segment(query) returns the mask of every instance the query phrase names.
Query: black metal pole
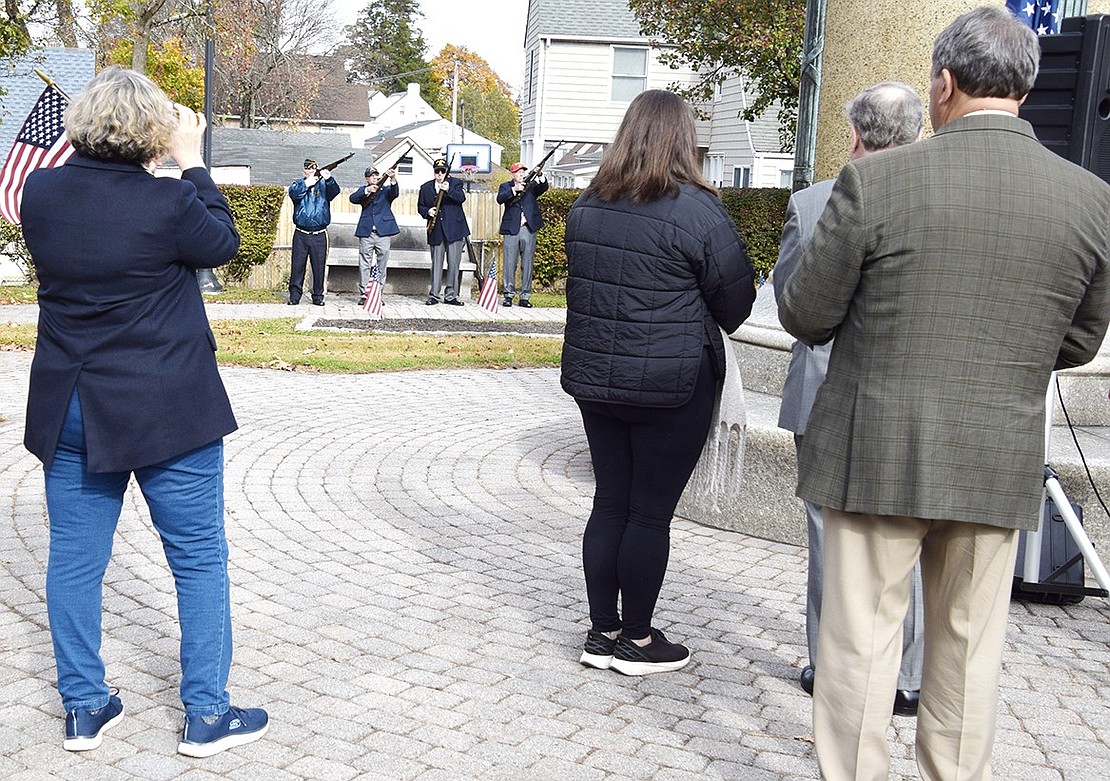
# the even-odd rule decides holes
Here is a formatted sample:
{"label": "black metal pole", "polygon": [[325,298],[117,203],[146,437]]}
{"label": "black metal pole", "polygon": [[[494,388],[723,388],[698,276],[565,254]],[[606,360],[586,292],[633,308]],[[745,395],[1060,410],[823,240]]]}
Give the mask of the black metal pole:
{"label": "black metal pole", "polygon": [[[215,53],[213,0],[208,0],[206,10],[206,31],[204,73],[204,112],[206,124],[203,142],[203,161],[206,169],[211,171],[212,161],[212,124],[213,120],[212,99],[212,76]],[[220,293],[223,289],[212,269],[198,269],[196,273],[198,284],[202,293]]]}

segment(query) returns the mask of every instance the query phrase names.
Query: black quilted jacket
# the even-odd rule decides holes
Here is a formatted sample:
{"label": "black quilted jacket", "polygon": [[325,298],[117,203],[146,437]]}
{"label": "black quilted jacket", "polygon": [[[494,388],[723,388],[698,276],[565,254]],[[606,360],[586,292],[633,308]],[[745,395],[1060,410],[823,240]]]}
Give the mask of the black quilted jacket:
{"label": "black quilted jacket", "polygon": [[755,297],[753,270],[744,245],[719,199],[698,187],[683,185],[678,196],[636,206],[624,201],[605,203],[588,194],[581,196],[569,212],[566,233],[568,265],[567,315],[561,377],[562,389],[576,398],[653,407],[677,407],[691,398],[704,346],[711,345],[717,360],[718,377],[724,372],[724,346],[718,326],[731,334],[749,314]]}

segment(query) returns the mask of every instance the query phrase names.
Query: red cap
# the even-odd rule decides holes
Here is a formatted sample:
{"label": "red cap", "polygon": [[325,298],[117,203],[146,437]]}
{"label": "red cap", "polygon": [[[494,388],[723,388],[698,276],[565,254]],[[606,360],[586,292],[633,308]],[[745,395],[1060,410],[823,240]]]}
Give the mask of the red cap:
{"label": "red cap", "polygon": [[520,162],[515,162],[517,163],[512,164],[509,169],[510,173],[515,173],[522,170],[526,170],[527,166]]}

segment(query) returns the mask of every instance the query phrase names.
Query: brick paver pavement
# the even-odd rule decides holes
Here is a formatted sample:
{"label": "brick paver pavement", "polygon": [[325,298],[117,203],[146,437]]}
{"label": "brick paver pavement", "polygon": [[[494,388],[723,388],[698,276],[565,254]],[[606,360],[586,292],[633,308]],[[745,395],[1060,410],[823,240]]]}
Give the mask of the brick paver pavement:
{"label": "brick paver pavement", "polygon": [[[65,753],[43,594],[48,536],[39,463],[21,447],[29,354],[0,355],[0,543],[0,777],[19,779],[481,779],[651,779],[678,781],[816,778],[808,700],[795,683],[803,652],[804,550],[681,521],[674,524],[670,570],[657,613],[657,625],[692,647],[693,662],[682,671],[638,679],[580,667],[576,661],[587,624],[578,546],[592,491],[588,454],[576,407],[559,389],[557,370],[463,370],[344,376],[233,368],[222,371],[242,428],[226,440],[226,491],[236,649],[230,686],[234,703],[270,709],[272,730],[259,742],[201,761],[178,756],[177,637],[172,582],[137,488],[128,493],[104,594],[105,654],[110,682],[119,688],[128,713],[96,752]],[[1110,617],[1106,600],[1065,607],[1012,605],[993,772],[998,779],[1110,779]],[[895,718],[891,730],[894,778],[917,778],[913,758],[914,719]]]}

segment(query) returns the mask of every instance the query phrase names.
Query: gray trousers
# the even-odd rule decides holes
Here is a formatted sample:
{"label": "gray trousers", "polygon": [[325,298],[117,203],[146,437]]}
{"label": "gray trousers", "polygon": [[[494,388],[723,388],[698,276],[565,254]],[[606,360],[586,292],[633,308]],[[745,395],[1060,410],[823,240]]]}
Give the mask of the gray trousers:
{"label": "gray trousers", "polygon": [[[386,281],[387,267],[391,243],[391,237],[383,236],[374,233],[369,237],[359,237],[359,276],[360,294],[365,295],[372,271],[376,263],[379,281],[384,289]],[[377,257],[375,262],[375,252]]]}
{"label": "gray trousers", "polygon": [[528,300],[531,294],[534,258],[536,247],[536,234],[526,225],[521,225],[518,235],[504,235],[503,244],[503,289],[505,298],[511,298],[515,292],[515,281],[518,256],[521,264],[521,281],[520,300]]}
{"label": "gray trousers", "polygon": [[[808,564],[806,618],[806,631],[810,665],[818,671],[817,652],[824,573],[824,525],[820,506],[805,501],[808,541]],[[923,598],[920,563],[914,565],[908,609],[903,624],[902,659],[897,688],[901,690],[918,691],[921,687],[923,659],[924,633]],[[803,436],[795,435],[796,451],[800,452]]]}
{"label": "gray trousers", "polygon": [[446,285],[443,300],[448,301],[457,299],[459,294],[459,278],[463,240],[445,244],[430,245],[431,257],[431,283],[428,295],[439,298],[442,281],[444,258],[446,254],[447,269]]}

